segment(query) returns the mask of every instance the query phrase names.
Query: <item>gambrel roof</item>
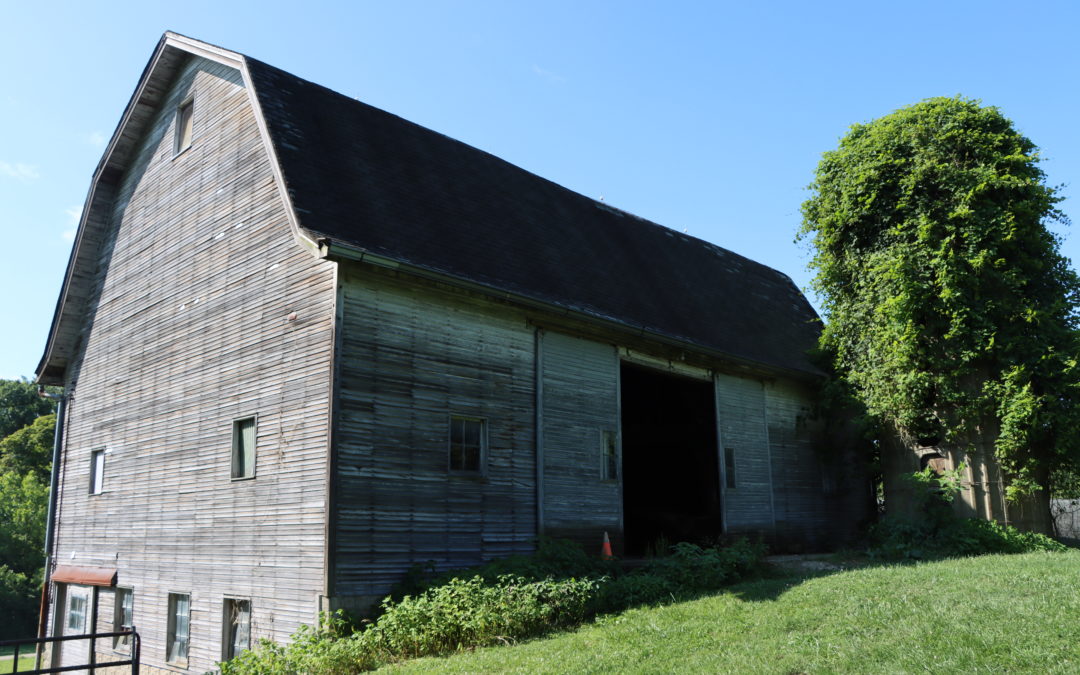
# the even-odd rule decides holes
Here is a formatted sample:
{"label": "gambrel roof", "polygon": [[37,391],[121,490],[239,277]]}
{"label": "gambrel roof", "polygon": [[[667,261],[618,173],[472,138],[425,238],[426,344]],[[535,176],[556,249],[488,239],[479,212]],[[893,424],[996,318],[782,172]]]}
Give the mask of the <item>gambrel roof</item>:
{"label": "gambrel roof", "polygon": [[807,300],[786,275],[720,247],[648,221],[576,193],[475,148],[250,58],[167,32],[159,46],[96,174],[39,378],[46,382],[64,369],[76,339],[65,322],[76,312],[69,305],[80,293],[71,285],[78,272],[85,231],[93,229],[100,183],[117,179],[109,172],[123,170],[123,148],[141,132],[137,126],[181,56],[189,53],[232,62],[242,71],[288,201],[297,238],[326,257],[361,259],[468,285],[476,289],[592,319],[739,362],[804,375],[820,374],[805,353],[816,343],[820,322]]}

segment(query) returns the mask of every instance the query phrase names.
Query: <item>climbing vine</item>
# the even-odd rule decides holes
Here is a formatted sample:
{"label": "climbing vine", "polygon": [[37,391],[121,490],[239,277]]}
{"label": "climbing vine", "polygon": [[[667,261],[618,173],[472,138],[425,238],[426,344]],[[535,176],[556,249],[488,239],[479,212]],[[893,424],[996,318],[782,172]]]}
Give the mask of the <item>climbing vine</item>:
{"label": "climbing vine", "polygon": [[1080,284],[1047,224],[1068,222],[1058,207],[1060,191],[1046,183],[1036,146],[996,109],[963,97],[928,99],[868,123],[854,125],[836,149],[825,153],[817,168],[799,236],[813,247],[814,287],[823,301],[825,321],[821,347],[835,356],[835,368],[875,418],[909,441],[942,439],[958,446],[992,449],[1009,478],[1012,495],[1044,486],[1051,472],[1072,465],[1080,452],[1080,380],[1077,312]]}

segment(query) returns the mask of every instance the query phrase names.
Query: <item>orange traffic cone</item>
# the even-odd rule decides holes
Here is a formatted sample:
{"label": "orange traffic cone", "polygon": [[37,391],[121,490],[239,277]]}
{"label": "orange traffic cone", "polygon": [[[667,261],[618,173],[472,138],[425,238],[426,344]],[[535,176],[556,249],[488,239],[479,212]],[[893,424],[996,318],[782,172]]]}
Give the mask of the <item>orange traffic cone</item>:
{"label": "orange traffic cone", "polygon": [[601,550],[601,557],[606,560],[609,560],[614,558],[610,541],[609,536],[607,531],[605,531]]}

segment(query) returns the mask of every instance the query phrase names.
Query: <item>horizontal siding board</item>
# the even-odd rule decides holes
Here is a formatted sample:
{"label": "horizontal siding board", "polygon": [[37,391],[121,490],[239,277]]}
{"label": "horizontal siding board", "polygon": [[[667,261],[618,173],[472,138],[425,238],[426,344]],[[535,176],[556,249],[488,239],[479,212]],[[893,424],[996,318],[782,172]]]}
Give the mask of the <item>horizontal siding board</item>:
{"label": "horizontal siding board", "polygon": [[[813,393],[805,387],[786,381],[769,383],[765,390],[773,474],[775,485],[776,533],[778,544],[790,550],[828,550],[849,540],[854,534],[856,525],[866,517],[867,500],[860,497],[867,484],[856,463],[851,461],[850,448],[823,446],[823,422],[812,416]],[[825,490],[827,483],[833,487],[830,491]]]}
{"label": "horizontal siding board", "polygon": [[576,538],[589,545],[596,545],[602,532],[622,533],[622,502],[618,482],[602,480],[602,434],[603,430],[618,431],[618,388],[619,360],[615,346],[546,331],[540,342],[543,353],[543,433],[544,525],[549,534]]}
{"label": "horizontal siding board", "polygon": [[[532,413],[534,360],[533,333],[522,315],[497,305],[356,268],[343,274],[343,310],[336,432],[337,484],[335,506],[335,592],[342,597],[369,597],[387,593],[411,565],[432,561],[440,569],[471,565],[486,559],[531,551],[535,534],[535,433]],[[448,424],[451,413],[487,419],[488,455],[484,477],[448,473]]]}
{"label": "horizontal siding board", "polygon": [[766,432],[765,400],[761,381],[720,374],[714,379],[720,420],[720,442],[723,449],[734,449],[736,485],[725,489],[725,520],[729,532],[765,531],[771,534],[773,529],[772,499],[773,495],[769,456],[769,444]]}

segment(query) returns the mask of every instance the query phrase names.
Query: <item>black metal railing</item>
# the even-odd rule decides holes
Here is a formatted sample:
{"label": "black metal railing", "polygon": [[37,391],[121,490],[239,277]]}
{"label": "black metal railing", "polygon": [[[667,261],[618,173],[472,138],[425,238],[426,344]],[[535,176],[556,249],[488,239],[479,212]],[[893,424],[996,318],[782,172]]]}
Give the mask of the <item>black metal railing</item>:
{"label": "black metal railing", "polygon": [[[139,636],[133,625],[131,629],[116,632],[69,635],[54,637],[0,641],[0,647],[14,647],[12,672],[22,675],[39,675],[80,670],[86,670],[91,673],[96,673],[96,668],[130,666],[133,674],[139,674],[140,644]],[[69,666],[41,667],[41,651],[37,646],[76,640],[90,640],[90,663]],[[96,644],[97,639],[124,637],[131,637],[131,650],[129,659],[97,663]],[[35,654],[35,668],[27,670],[19,670],[20,652],[24,655]],[[32,645],[33,650],[24,650],[24,648]]]}

